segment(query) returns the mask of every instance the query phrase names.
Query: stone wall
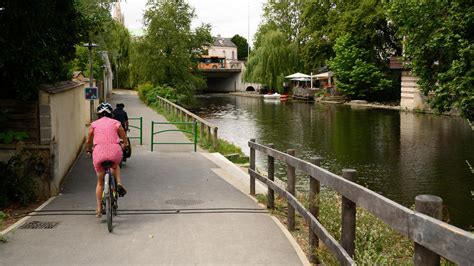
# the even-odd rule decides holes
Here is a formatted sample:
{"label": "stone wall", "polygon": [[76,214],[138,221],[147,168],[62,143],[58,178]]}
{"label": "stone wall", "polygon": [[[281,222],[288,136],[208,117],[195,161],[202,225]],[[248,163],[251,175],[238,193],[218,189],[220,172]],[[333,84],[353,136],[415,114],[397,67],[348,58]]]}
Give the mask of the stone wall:
{"label": "stone wall", "polygon": [[86,137],[86,124],[90,122],[90,116],[89,101],[85,100],[84,93],[85,84],[71,81],[42,88],[39,95],[40,133],[41,144],[46,145],[50,145],[51,158],[53,166],[51,182],[51,192],[53,195],[57,193],[61,182],[69,170],[81,149]]}
{"label": "stone wall", "polygon": [[420,90],[417,82],[419,78],[412,75],[411,71],[402,71],[401,84],[401,95],[400,108],[408,110],[427,110],[430,108],[427,104],[427,100]]}

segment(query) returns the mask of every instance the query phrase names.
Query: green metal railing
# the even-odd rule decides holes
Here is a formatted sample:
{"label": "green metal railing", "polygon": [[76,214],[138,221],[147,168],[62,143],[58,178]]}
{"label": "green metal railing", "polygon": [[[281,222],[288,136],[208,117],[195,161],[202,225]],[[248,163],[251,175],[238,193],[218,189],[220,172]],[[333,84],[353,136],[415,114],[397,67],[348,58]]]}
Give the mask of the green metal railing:
{"label": "green metal railing", "polygon": [[[151,143],[150,141],[151,150],[153,153],[155,143],[156,144],[193,144],[194,146],[194,152],[196,152],[197,144],[197,122],[156,122],[152,121],[151,124]],[[191,134],[193,135],[193,142],[154,142],[154,135],[156,135],[165,132],[181,132]],[[154,126],[157,125],[171,125],[192,125],[192,131],[177,129],[170,129],[154,132]]]}
{"label": "green metal railing", "polygon": [[[128,136],[129,139],[139,139],[140,141],[140,145],[143,145],[143,137],[142,139],[143,133],[142,135],[143,129],[143,121],[142,117],[138,117],[136,118],[129,118],[129,128],[134,128],[139,130],[139,136]],[[132,121],[133,120],[139,120],[139,126],[130,125],[130,121]]]}

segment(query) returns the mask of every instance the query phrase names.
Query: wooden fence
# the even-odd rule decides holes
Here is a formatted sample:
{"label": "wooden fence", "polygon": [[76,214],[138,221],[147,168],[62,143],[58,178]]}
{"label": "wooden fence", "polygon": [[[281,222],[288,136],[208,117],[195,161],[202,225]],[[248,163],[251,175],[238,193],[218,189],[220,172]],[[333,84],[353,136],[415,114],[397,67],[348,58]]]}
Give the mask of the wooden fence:
{"label": "wooden fence", "polygon": [[9,130],[26,132],[28,134],[28,138],[24,141],[30,143],[39,144],[39,121],[38,106],[38,102],[24,102],[16,100],[0,100],[0,107],[1,105],[0,115],[4,117],[5,121],[2,122],[2,129],[9,129]]}
{"label": "wooden fence", "polygon": [[157,96],[158,101],[161,107],[165,109],[169,113],[174,114],[179,117],[181,121],[186,122],[196,122],[199,124],[200,132],[200,139],[201,141],[207,138],[207,142],[212,144],[214,149],[217,150],[218,148],[218,127],[214,125],[194,114],[184,108],[173,103],[159,96]]}
{"label": "wooden fence", "polygon": [[[351,181],[355,177],[356,171],[351,169],[344,169],[342,177],[332,173],[320,167],[320,159],[315,157],[309,162],[295,157],[294,150],[289,150],[285,153],[274,149],[271,144],[266,146],[255,142],[254,138],[248,142],[250,149],[250,193],[255,196],[255,177],[268,186],[268,207],[274,207],[274,191],[286,199],[288,204],[287,224],[289,231],[294,230],[295,220],[295,209],[307,222],[310,229],[309,238],[312,251],[317,247],[320,239],[326,247],[338,260],[343,265],[354,265],[355,238],[356,206],[362,207],[390,226],[395,230],[415,242],[415,248],[414,265],[439,265],[440,256],[460,265],[474,265],[474,234],[468,232],[441,221],[442,200],[438,197],[429,195],[418,195],[415,200],[415,211],[407,208]],[[318,197],[321,184],[333,190],[342,196],[342,208],[341,243],[338,243],[322,225],[318,220]],[[310,190],[309,195],[310,203],[308,211],[297,199],[295,188],[295,169],[308,175],[310,179]],[[281,188],[274,181],[274,159],[287,163],[287,189]],[[256,150],[268,156],[268,173],[266,177],[257,172],[255,166]],[[311,261],[315,262],[317,258],[311,257]]]}

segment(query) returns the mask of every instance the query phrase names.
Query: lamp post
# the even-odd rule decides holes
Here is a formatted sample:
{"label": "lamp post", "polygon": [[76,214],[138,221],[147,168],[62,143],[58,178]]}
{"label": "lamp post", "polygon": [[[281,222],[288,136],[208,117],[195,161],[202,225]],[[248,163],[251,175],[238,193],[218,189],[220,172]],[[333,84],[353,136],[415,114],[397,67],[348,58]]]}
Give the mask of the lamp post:
{"label": "lamp post", "polygon": [[[89,58],[90,68],[89,87],[92,88],[93,86],[93,69],[92,52],[92,48],[97,47],[98,47],[98,45],[91,42],[83,44],[84,47],[88,47],[89,51]],[[90,101],[90,121],[92,122],[94,115],[94,103],[92,99]]]}
{"label": "lamp post", "polygon": [[107,102],[107,94],[108,90],[106,82],[106,75],[107,67],[104,63],[101,67],[101,68],[103,72],[103,91],[102,89],[103,93],[103,101],[106,102]]}

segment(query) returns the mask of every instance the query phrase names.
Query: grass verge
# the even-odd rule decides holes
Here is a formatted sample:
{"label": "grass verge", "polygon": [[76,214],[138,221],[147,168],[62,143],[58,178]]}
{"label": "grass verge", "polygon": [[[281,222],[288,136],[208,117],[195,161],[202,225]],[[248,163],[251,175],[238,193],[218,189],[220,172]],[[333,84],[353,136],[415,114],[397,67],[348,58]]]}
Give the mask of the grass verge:
{"label": "grass verge", "polygon": [[[355,251],[355,260],[356,264],[365,265],[413,265],[414,246],[413,241],[399,234],[386,224],[364,209],[362,208],[357,208]],[[329,190],[323,189],[320,194],[320,208],[319,221],[338,242],[341,237],[341,197],[336,193]],[[313,252],[323,265],[340,265],[335,258],[324,246],[321,241],[317,250],[311,251],[308,243],[309,229],[305,221],[298,213],[296,216],[296,230],[292,231],[291,233],[308,257]],[[269,211],[284,224],[287,225],[287,204],[285,199],[275,195],[275,208]],[[309,198],[301,193],[296,197],[304,205],[306,209],[309,209]],[[267,202],[266,195],[258,194],[256,197],[259,202],[266,206]],[[440,265],[456,265],[443,259]]]}
{"label": "grass verge", "polygon": [[[218,147],[216,150],[213,146],[212,143],[207,136],[207,132],[203,132],[203,139],[200,138],[201,134],[201,128],[197,125],[197,135],[198,145],[202,148],[211,152],[218,152],[225,156],[231,161],[236,164],[247,164],[249,161],[249,157],[245,156],[241,149],[237,146],[227,141],[222,139],[218,139]],[[179,122],[183,122],[182,117],[176,115],[172,113],[167,112],[167,110],[163,108],[156,102],[152,102],[147,105],[165,117],[167,121]],[[192,131],[192,126],[190,125],[179,124],[175,125],[178,129],[188,131]],[[193,137],[192,134],[185,133],[186,137],[192,141]]]}

